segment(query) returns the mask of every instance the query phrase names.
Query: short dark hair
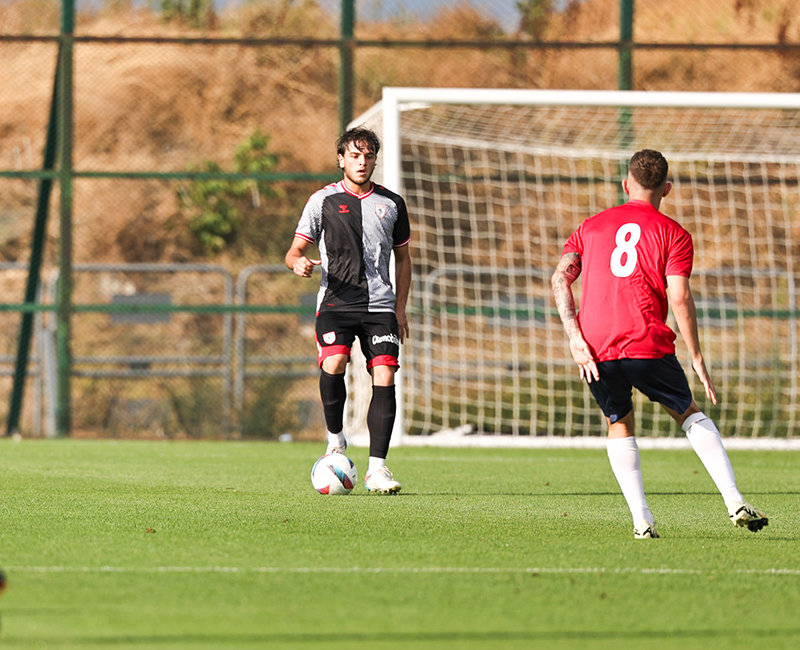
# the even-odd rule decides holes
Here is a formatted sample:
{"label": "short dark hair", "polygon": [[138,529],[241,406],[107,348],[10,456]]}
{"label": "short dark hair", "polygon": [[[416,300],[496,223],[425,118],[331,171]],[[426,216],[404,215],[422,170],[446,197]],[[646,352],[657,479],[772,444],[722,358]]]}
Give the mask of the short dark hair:
{"label": "short dark hair", "polygon": [[337,152],[340,155],[344,155],[349,145],[352,144],[360,151],[368,151],[377,155],[380,149],[381,144],[377,135],[372,131],[362,126],[359,126],[348,130],[342,134],[336,142]]}
{"label": "short dark hair", "polygon": [[635,153],[630,159],[629,170],[634,180],[644,189],[653,190],[659,188],[666,182],[669,168],[666,160],[660,152],[649,149],[644,149]]}

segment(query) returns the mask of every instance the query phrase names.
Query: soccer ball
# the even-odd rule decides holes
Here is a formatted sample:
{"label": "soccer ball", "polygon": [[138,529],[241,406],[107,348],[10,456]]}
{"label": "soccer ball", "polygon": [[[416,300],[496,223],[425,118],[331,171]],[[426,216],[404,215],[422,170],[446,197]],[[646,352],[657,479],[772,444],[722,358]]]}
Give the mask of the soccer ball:
{"label": "soccer ball", "polygon": [[357,481],[357,470],[353,461],[343,454],[339,453],[332,453],[319,458],[314,464],[311,471],[311,479],[313,487],[322,494],[339,495],[350,494]]}

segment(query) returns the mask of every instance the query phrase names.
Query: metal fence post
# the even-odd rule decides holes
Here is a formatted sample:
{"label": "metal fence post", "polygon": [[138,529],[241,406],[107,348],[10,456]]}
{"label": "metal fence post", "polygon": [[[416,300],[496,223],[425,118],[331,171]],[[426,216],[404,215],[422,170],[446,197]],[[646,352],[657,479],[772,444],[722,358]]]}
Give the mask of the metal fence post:
{"label": "metal fence post", "polygon": [[[633,90],[633,66],[632,57],[634,0],[620,0],[620,34],[618,80],[619,90]],[[633,129],[632,112],[630,107],[620,107],[618,120],[620,148],[625,151],[630,147],[633,140]],[[627,176],[628,169],[627,160],[622,159],[618,162],[620,181]],[[620,184],[618,191],[618,203],[625,203],[627,198]]]}
{"label": "metal fence post", "polygon": [[355,0],[342,0],[341,9],[340,84],[340,104],[339,108],[340,114],[340,129],[343,133],[352,119],[354,110],[354,48]]}
{"label": "metal fence post", "polygon": [[58,384],[57,423],[58,435],[67,436],[71,430],[71,354],[70,350],[72,305],[72,254],[73,156],[73,54],[75,11],[74,0],[63,0],[60,57],[60,71],[58,125],[60,205],[59,259],[60,277],[57,314]]}
{"label": "metal fence post", "polygon": [[[39,188],[26,287],[25,303],[36,303],[39,285],[51,191],[53,182],[51,178],[42,178],[39,183]],[[22,408],[29,356],[31,333],[35,316],[34,312],[26,312],[21,315],[21,321],[15,370],[7,424],[7,436],[19,432],[19,421]],[[55,161],[60,77],[60,48],[59,48],[47,131],[43,165],[43,170],[53,170]]]}
{"label": "metal fence post", "polygon": [[633,69],[632,58],[633,24],[634,0],[620,0],[620,32],[619,55],[618,82],[620,90],[631,90],[633,87]]}

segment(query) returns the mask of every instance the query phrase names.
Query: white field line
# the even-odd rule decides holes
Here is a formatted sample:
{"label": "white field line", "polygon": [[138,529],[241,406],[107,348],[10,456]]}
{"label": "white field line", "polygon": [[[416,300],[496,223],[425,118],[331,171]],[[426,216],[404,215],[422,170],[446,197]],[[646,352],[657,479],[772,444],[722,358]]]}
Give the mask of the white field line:
{"label": "white field line", "polygon": [[[471,448],[520,449],[606,449],[607,439],[603,436],[592,437],[534,436],[508,436],[451,434],[443,432],[426,436],[404,435],[397,441],[396,445],[406,447]],[[723,442],[727,450],[758,451],[800,451],[800,438],[783,439],[767,438],[747,438],[725,437]],[[640,449],[655,450],[692,450],[691,445],[686,437],[664,438],[650,438],[646,436],[638,436],[637,442]],[[355,437],[347,443],[354,447],[369,447],[366,437]]]}
{"label": "white field line", "polygon": [[145,567],[87,566],[8,566],[4,569],[7,574],[20,573],[63,574],[96,574],[111,573],[128,574],[189,573],[206,574],[210,573],[229,574],[420,574],[633,574],[658,575],[781,575],[800,576],[800,569],[784,568],[714,570],[696,569],[618,567],[614,568],[594,567],[537,567],[515,568],[471,567],[246,567],[224,566],[167,566]]}
{"label": "white field line", "polygon": [[[459,427],[439,431],[428,435],[401,435],[392,440],[392,445],[398,447],[477,448],[512,449],[606,449],[607,441],[606,436],[529,436],[485,435],[476,433],[470,424]],[[724,437],[723,442],[727,450],[766,451],[800,451],[800,437],[786,438],[755,438],[743,437]],[[691,445],[685,436],[676,433],[675,437],[659,437],[637,436],[637,443],[640,449],[667,450],[692,450]],[[348,446],[357,447],[369,447],[369,436],[365,433],[360,433],[347,438]]]}

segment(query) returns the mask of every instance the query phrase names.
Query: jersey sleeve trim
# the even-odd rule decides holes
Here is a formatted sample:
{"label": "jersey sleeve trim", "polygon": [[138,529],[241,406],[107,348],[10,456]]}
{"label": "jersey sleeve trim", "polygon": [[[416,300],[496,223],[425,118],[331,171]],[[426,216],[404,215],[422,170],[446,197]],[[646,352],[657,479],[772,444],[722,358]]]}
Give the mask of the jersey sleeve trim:
{"label": "jersey sleeve trim", "polygon": [[409,236],[406,240],[400,243],[396,243],[392,246],[395,248],[399,248],[409,244],[411,237]]}
{"label": "jersey sleeve trim", "polygon": [[295,237],[296,237],[300,238],[310,243],[314,243],[316,241],[311,237],[309,237],[309,236],[299,232],[294,233]]}

